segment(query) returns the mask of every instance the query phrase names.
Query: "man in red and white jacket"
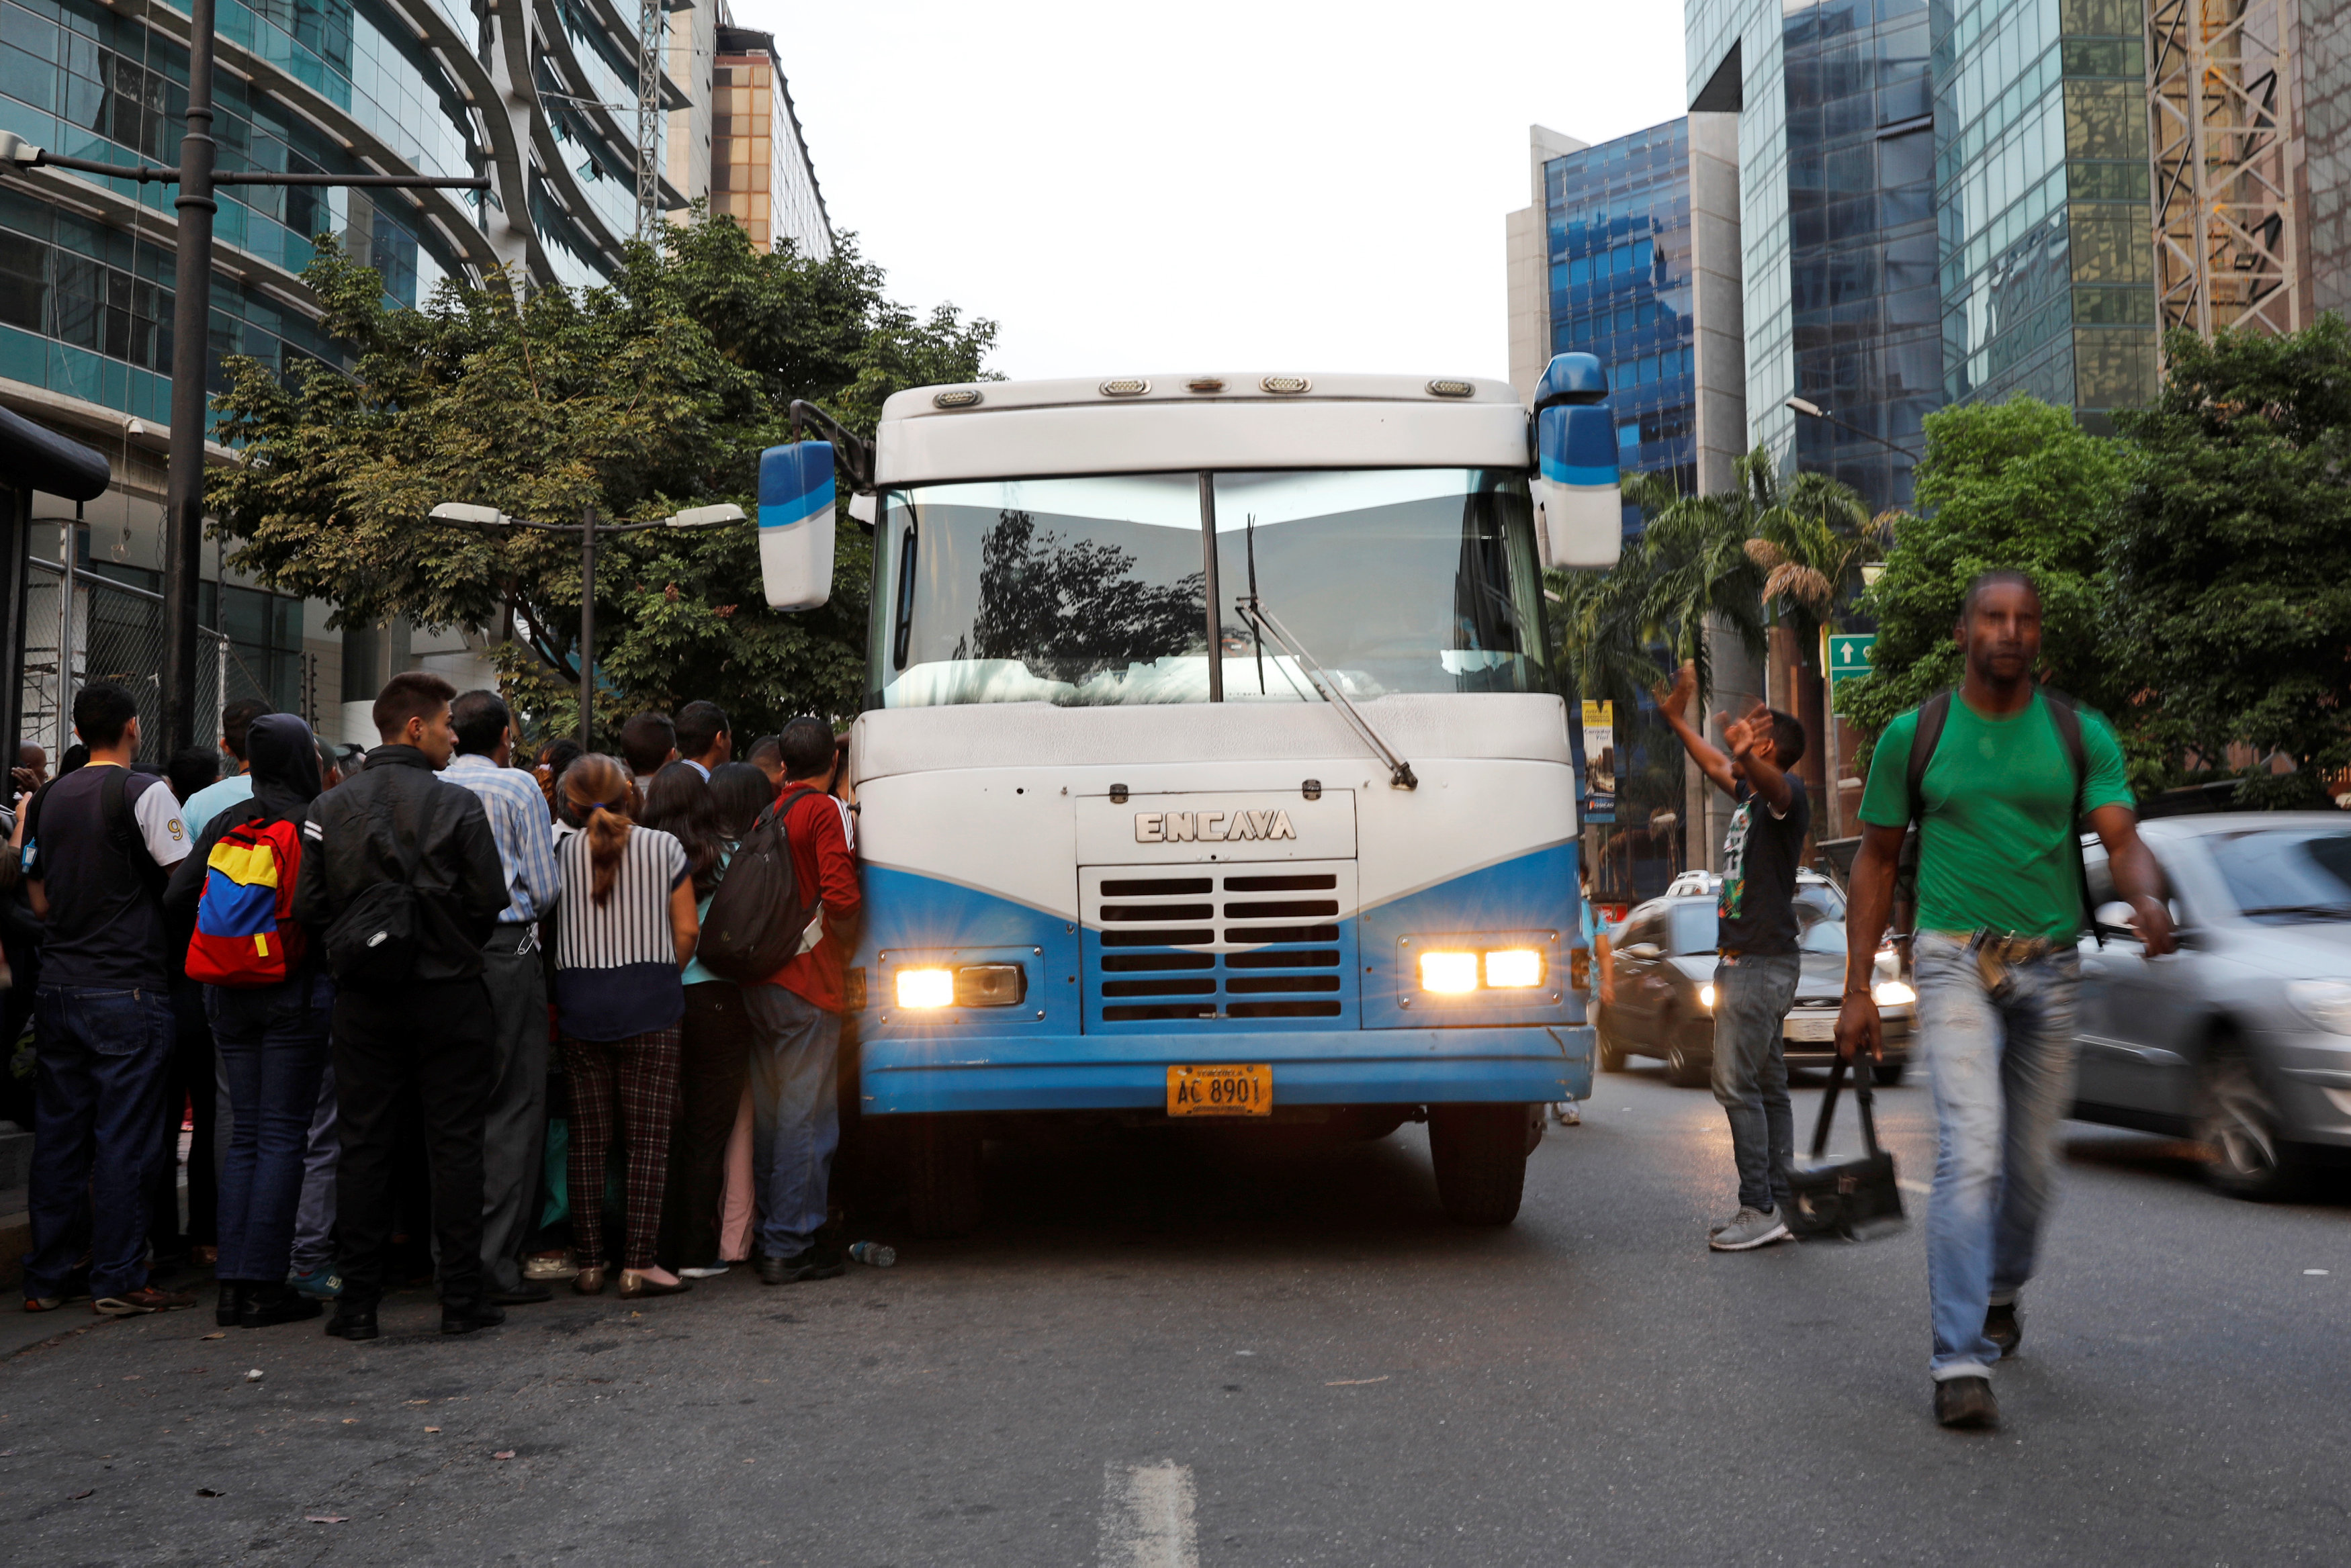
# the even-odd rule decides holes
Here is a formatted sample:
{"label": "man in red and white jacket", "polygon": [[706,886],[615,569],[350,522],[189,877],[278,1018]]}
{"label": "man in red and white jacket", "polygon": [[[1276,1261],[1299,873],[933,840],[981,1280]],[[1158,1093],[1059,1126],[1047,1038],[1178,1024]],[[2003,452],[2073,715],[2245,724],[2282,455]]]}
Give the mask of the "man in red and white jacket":
{"label": "man in red and white jacket", "polygon": [[763,1282],[773,1284],[838,1276],[845,1267],[840,1254],[819,1250],[815,1235],[827,1218],[831,1165],[839,1142],[837,1060],[844,989],[844,961],[862,904],[847,807],[829,794],[838,766],[834,737],[824,721],[804,716],[790,722],[779,735],[785,778],[778,797],[788,799],[783,817],[798,886],[820,898],[817,940],[761,983],[744,987],[744,1001],[755,1034],[749,1078],[755,1107],[754,1178],[761,1209],[758,1269]]}

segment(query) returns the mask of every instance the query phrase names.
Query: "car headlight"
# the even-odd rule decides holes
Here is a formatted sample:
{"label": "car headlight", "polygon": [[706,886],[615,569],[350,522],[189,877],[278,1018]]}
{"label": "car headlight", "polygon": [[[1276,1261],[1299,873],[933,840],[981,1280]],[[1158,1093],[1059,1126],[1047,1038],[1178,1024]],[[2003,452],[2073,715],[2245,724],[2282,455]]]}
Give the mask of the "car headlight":
{"label": "car headlight", "polygon": [[1472,951],[1425,951],[1420,957],[1420,983],[1423,990],[1438,994],[1459,994],[1475,991],[1479,986],[1479,955]]}
{"label": "car headlight", "polygon": [[896,972],[895,990],[897,1004],[906,1010],[931,1010],[951,1006],[955,1001],[955,978],[952,971],[945,968],[903,968]]}
{"label": "car headlight", "polygon": [[2336,981],[2305,980],[2291,981],[2285,986],[2286,1000],[2309,1022],[2328,1033],[2351,1035],[2351,983]]}
{"label": "car headlight", "polygon": [[1877,983],[1873,987],[1872,995],[1876,1003],[1882,1007],[1911,1004],[1917,1000],[1917,992],[1908,983],[1896,980],[1888,980]]}
{"label": "car headlight", "polygon": [[1525,989],[1541,985],[1543,978],[1543,961],[1541,952],[1530,949],[1492,950],[1484,954],[1485,984],[1491,989]]}
{"label": "car headlight", "polygon": [[1716,987],[1710,982],[1701,984],[1698,993],[1698,1002],[1702,1008],[1711,1011],[1716,1002],[1717,993]]}

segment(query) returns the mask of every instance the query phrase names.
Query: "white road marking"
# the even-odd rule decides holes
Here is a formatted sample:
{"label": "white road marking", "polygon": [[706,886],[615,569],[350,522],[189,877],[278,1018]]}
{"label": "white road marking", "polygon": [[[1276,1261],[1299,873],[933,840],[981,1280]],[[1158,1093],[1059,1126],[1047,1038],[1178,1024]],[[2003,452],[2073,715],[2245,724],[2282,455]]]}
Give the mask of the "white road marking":
{"label": "white road marking", "polygon": [[1098,1553],[1101,1568],[1198,1568],[1195,1518],[1195,1493],[1191,1468],[1170,1460],[1127,1466],[1114,1460],[1105,1463]]}

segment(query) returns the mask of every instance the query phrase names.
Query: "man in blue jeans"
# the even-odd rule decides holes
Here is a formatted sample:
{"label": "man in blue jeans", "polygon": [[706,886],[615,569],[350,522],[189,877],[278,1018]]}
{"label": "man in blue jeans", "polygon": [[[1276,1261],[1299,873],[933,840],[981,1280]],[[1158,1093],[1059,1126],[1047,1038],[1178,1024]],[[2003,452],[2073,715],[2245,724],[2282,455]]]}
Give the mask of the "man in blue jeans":
{"label": "man in blue jeans", "polygon": [[73,724],[90,754],[87,765],[50,785],[28,810],[24,855],[30,898],[47,929],[37,995],[37,1137],[29,1194],[34,1245],[24,1264],[26,1311],[53,1311],[68,1297],[86,1197],[91,1212],[89,1290],[95,1313],[131,1315],[192,1306],[193,1296],[151,1287],[146,1262],[150,1186],[166,1161],[164,1083],[175,1037],[166,927],[160,902],[166,873],[191,851],[176,800],[162,777],[130,772],[141,742],[136,703],[125,688],[103,682],[82,690],[74,701]]}
{"label": "man in blue jeans", "polygon": [[1789,1237],[1780,1204],[1786,1197],[1784,1168],[1792,1156],[1794,1137],[1782,1032],[1800,980],[1799,931],[1792,898],[1809,822],[1809,803],[1802,783],[1789,773],[1805,753],[1805,733],[1799,720],[1760,704],[1736,722],[1718,713],[1729,753],[1709,744],[1686,716],[1697,688],[1694,665],[1684,663],[1671,690],[1656,690],[1657,706],[1699,769],[1737,803],[1725,842],[1718,913],[1719,963],[1714,976],[1712,1087],[1729,1122],[1740,1189],[1738,1212],[1709,1233],[1709,1248],[1724,1252],[1754,1250]]}
{"label": "man in blue jeans", "polygon": [[2041,601],[2032,581],[2019,571],[1992,571],[1971,585],[1954,633],[1965,657],[1962,686],[1896,718],[1879,738],[1862,808],[1863,840],[1851,878],[1847,970],[1836,1042],[1842,1056],[1882,1054],[1881,1025],[1872,991],[1876,947],[1889,911],[1907,824],[1920,823],[1914,966],[1918,1000],[1918,1044],[1929,1071],[1940,1137],[1927,1228],[1935,1414],[1944,1427],[1990,1429],[2000,1420],[1989,1369],[2022,1344],[2017,1296],[2036,1268],[2039,1235],[2054,1195],[2054,1127],[2072,1102],[2077,942],[2085,922],[2078,823],[2085,816],[2106,846],[2117,888],[2134,908],[2132,924],[2150,956],[2174,947],[2159,871],[2138,836],[2118,742],[2105,721],[2040,687]]}

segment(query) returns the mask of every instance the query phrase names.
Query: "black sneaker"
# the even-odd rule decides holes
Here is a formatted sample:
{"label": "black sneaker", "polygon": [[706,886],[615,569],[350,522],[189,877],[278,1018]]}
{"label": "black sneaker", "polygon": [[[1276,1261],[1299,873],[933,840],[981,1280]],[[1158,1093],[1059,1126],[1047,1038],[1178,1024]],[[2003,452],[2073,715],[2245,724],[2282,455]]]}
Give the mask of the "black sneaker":
{"label": "black sneaker", "polygon": [[488,1299],[495,1304],[500,1307],[543,1303],[552,1299],[553,1292],[544,1284],[526,1279],[514,1287],[492,1290]]}
{"label": "black sneaker", "polygon": [[236,1326],[250,1303],[251,1286],[244,1282],[224,1281],[219,1282],[215,1311],[215,1324],[224,1328]]}
{"label": "black sneaker", "polygon": [[758,1271],[762,1282],[771,1285],[839,1277],[845,1272],[845,1261],[839,1255],[824,1251],[813,1245],[790,1257],[782,1259],[761,1256],[758,1262]]}
{"label": "black sneaker", "polygon": [[373,1340],[380,1336],[377,1312],[373,1306],[360,1307],[340,1303],[335,1313],[326,1324],[324,1332],[329,1335],[353,1342]]}
{"label": "black sneaker", "polygon": [[2015,1355],[2022,1337],[2021,1323],[2015,1303],[1991,1303],[1988,1308],[1983,1331],[1985,1336],[1999,1347],[2003,1359]]}
{"label": "black sneaker", "polygon": [[475,1300],[444,1303],[441,1330],[444,1334],[461,1334],[502,1324],[507,1320],[503,1308],[485,1300]]}
{"label": "black sneaker", "polygon": [[1935,1415],[1939,1425],[1953,1429],[1995,1429],[1999,1424],[1999,1408],[1987,1376],[1964,1376],[1938,1381],[1935,1386]]}
{"label": "black sneaker", "polygon": [[318,1318],[325,1311],[321,1303],[302,1295],[282,1282],[250,1286],[244,1308],[238,1320],[240,1326],[246,1328],[261,1328]]}

